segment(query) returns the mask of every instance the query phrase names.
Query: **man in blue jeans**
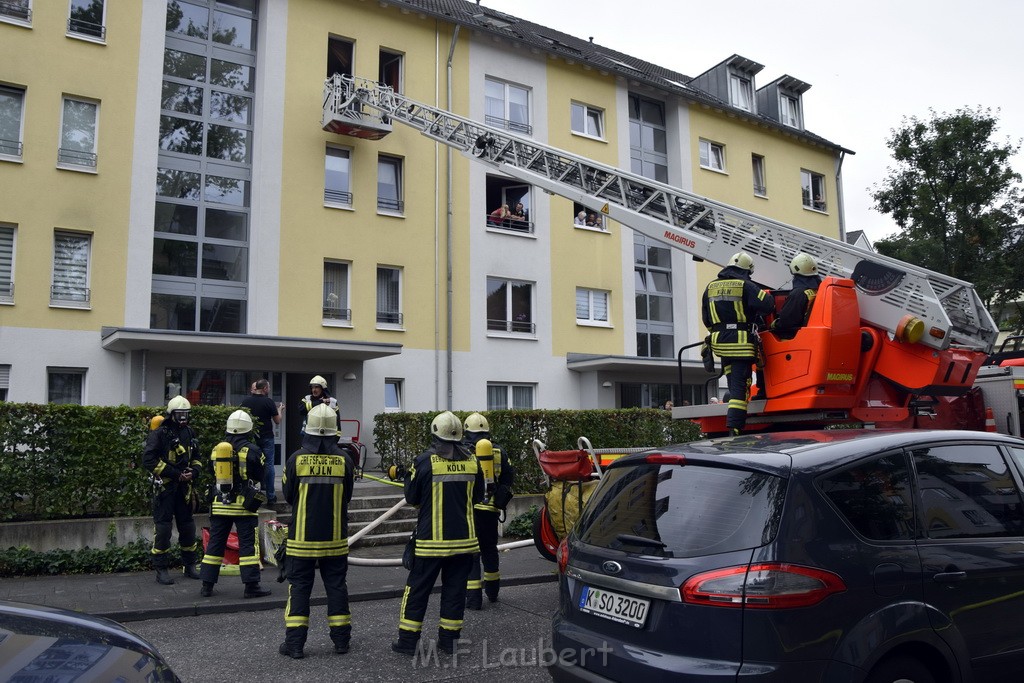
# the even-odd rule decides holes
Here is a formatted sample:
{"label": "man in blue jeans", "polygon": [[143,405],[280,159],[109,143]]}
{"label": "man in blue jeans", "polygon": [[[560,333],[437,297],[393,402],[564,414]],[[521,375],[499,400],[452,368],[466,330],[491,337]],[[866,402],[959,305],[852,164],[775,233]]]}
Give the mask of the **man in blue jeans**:
{"label": "man in blue jeans", "polygon": [[263,488],[267,495],[267,504],[276,504],[275,475],[275,451],[274,424],[280,424],[283,405],[274,403],[269,397],[270,386],[268,379],[260,379],[253,383],[251,395],[242,401],[241,407],[249,409],[252,416],[260,421],[259,431],[254,440],[263,452],[266,461]]}

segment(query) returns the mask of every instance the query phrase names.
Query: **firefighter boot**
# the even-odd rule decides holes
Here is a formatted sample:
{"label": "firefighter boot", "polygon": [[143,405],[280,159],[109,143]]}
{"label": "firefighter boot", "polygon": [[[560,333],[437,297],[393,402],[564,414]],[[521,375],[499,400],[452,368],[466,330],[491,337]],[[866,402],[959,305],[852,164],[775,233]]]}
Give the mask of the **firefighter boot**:
{"label": "firefighter boot", "polygon": [[482,606],[482,592],[480,588],[466,590],[466,608],[473,610],[481,610]]}
{"label": "firefighter boot", "polygon": [[349,652],[351,635],[351,626],[335,626],[330,628],[330,637],[334,645],[334,650],[336,654],[345,654]]}
{"label": "firefighter boot", "polygon": [[213,592],[213,588],[214,584],[210,582],[206,582],[204,581],[200,590],[200,597],[211,597]]}
{"label": "firefighter boot", "polygon": [[392,642],[391,647],[392,651],[402,654],[411,656],[416,655],[420,633],[399,629],[399,639]]}
{"label": "firefighter boot", "polygon": [[494,603],[498,601],[498,596],[500,585],[500,580],[485,580],[484,585],[484,590],[490,602]]}
{"label": "firefighter boot", "polygon": [[200,574],[193,563],[186,563],[183,568],[184,576],[190,579],[196,580],[200,580]]}
{"label": "firefighter boot", "polygon": [[254,598],[263,597],[271,595],[272,591],[269,589],[264,589],[258,581],[256,582],[246,583],[243,595],[244,598]]}
{"label": "firefighter boot", "polygon": [[452,630],[438,627],[438,649],[448,654],[453,654],[455,649],[455,645],[461,634],[461,630]]}
{"label": "firefighter boot", "polygon": [[166,566],[158,566],[156,569],[156,581],[162,585],[172,585],[175,583],[174,579],[170,577],[168,570]]}
{"label": "firefighter boot", "polygon": [[306,640],[308,627],[290,627],[286,629],[286,636],[285,640],[279,647],[279,653],[294,659],[300,659],[304,657],[304,645]]}

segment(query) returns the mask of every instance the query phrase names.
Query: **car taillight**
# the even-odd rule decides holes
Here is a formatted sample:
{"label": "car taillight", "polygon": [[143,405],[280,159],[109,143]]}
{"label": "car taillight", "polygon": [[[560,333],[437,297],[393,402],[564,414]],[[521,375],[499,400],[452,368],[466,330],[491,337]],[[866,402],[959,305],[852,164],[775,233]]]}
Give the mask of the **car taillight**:
{"label": "car taillight", "polygon": [[558,567],[560,574],[564,574],[567,567],[569,556],[568,541],[566,537],[560,543],[556,552],[556,558]]}
{"label": "car taillight", "polygon": [[780,563],[760,563],[747,566],[728,567],[698,574],[688,579],[679,589],[684,603],[729,607],[744,607],[760,609],[779,609],[811,606],[821,601],[831,594],[845,591],[846,587],[841,578],[834,573],[814,568]]}
{"label": "car taillight", "polygon": [[681,466],[686,464],[685,456],[676,454],[651,453],[645,456],[645,462],[649,464],[665,465],[679,465]]}

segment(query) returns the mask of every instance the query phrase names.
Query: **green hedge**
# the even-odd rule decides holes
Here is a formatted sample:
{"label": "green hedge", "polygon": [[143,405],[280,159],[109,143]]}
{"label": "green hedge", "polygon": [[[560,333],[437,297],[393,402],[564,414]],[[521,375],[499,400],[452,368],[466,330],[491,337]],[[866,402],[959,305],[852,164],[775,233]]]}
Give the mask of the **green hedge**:
{"label": "green hedge", "polygon": [[[150,514],[151,476],[140,466],[151,417],[164,411],[162,407],[94,406],[44,404],[20,404],[0,402],[0,521],[60,519],[93,516],[137,516]],[[209,454],[216,443],[224,439],[226,418],[235,408],[227,406],[194,406],[189,421],[198,434],[202,453]],[[198,485],[205,488],[206,482],[201,480]]]}
{"label": "green hedge", "polygon": [[[689,420],[673,420],[669,411],[653,409],[622,409],[618,410],[507,410],[482,413],[488,420],[493,441],[501,445],[517,473],[514,489],[518,493],[543,493],[547,488],[531,446],[534,439],[539,439],[551,450],[575,450],[579,436],[586,436],[594,449],[637,447],[644,446],[656,447],[695,440],[699,435],[699,427]],[[407,465],[429,445],[430,423],[437,412],[424,413],[388,413],[375,416],[374,443],[384,469],[393,464]],[[470,412],[456,412],[463,421]]]}

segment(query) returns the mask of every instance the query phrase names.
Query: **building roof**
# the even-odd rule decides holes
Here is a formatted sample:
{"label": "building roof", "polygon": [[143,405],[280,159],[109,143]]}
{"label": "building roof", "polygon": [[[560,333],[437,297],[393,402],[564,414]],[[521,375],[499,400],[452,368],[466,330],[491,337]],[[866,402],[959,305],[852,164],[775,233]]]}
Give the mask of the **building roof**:
{"label": "building roof", "polygon": [[[691,101],[728,111],[736,116],[795,136],[808,142],[849,154],[855,153],[807,130],[797,130],[771,118],[734,107],[730,103],[689,85],[694,78],[584,39],[489,8],[479,3],[466,0],[393,0],[390,4],[400,8],[441,19],[482,32],[502,37],[510,42],[561,57],[568,61],[586,64],[600,72],[612,74],[674,94]],[[728,59],[737,59],[739,55],[734,55]]]}

